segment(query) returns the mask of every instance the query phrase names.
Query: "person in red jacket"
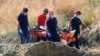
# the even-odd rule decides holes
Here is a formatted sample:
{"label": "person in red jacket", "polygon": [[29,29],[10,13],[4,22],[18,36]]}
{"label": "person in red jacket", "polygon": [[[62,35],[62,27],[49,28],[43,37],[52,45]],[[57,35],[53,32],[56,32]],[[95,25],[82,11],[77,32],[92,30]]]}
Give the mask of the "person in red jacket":
{"label": "person in red jacket", "polygon": [[45,26],[45,22],[47,17],[46,16],[48,13],[48,9],[46,7],[43,11],[43,13],[37,17],[37,26]]}
{"label": "person in red jacket", "polygon": [[[48,13],[48,9],[46,7],[43,11],[43,13],[38,16],[37,19],[36,24],[37,22],[37,29],[40,30],[41,30],[40,26],[43,26],[45,29],[45,22],[47,18],[46,16]],[[38,42],[42,39],[44,41],[46,41],[46,38],[37,37],[37,42]]]}

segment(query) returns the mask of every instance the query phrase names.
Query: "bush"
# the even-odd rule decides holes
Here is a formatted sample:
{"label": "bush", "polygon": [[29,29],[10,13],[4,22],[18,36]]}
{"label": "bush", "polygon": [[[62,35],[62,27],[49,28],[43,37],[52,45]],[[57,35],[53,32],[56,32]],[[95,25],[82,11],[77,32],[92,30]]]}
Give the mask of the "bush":
{"label": "bush", "polygon": [[95,14],[92,10],[88,4],[84,4],[86,5],[82,4],[85,5],[81,8],[82,12],[82,16],[81,19],[84,24],[88,26],[92,24],[95,17]]}
{"label": "bush", "polygon": [[82,19],[83,23],[87,25],[91,25],[93,21],[94,17],[94,14],[91,12],[88,13],[84,15],[83,15]]}

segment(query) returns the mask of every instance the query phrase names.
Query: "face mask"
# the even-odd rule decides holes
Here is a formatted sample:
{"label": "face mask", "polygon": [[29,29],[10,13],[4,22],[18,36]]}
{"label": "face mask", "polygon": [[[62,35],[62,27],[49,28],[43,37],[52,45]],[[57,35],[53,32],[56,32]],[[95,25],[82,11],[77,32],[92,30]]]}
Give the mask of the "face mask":
{"label": "face mask", "polygon": [[56,17],[54,15],[50,15],[51,19],[52,18]]}
{"label": "face mask", "polygon": [[76,16],[79,18],[80,18],[80,15]]}
{"label": "face mask", "polygon": [[80,18],[80,15],[76,15],[75,13],[74,17],[76,17]]}
{"label": "face mask", "polygon": [[22,13],[25,15],[27,15],[27,13]]}

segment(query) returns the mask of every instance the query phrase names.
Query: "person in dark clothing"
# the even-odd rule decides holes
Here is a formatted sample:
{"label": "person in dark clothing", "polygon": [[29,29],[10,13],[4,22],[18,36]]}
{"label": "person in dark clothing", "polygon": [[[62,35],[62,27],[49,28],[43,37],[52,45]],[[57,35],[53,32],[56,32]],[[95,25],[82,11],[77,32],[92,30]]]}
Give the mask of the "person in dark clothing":
{"label": "person in dark clothing", "polygon": [[29,25],[28,21],[28,17],[27,12],[28,14],[28,9],[27,8],[23,8],[23,11],[19,14],[17,18],[18,24],[18,32],[20,36],[20,38],[21,44],[28,43],[30,39],[29,33],[28,30]]}
{"label": "person in dark clothing", "polygon": [[56,30],[57,28],[57,20],[55,16],[54,18],[54,12],[52,10],[50,13],[49,11],[49,16],[46,22],[47,32],[47,38],[49,41],[60,42],[60,38],[59,37]]}
{"label": "person in dark clothing", "polygon": [[74,43],[76,45],[74,46],[78,49],[80,49],[79,44],[78,36],[80,33],[80,26],[81,24],[84,28],[85,26],[81,21],[79,15],[80,17],[81,13],[80,11],[76,11],[74,16],[71,18],[70,22],[69,29],[73,30],[77,30],[76,31],[74,35],[75,38],[75,42],[73,42],[69,43],[69,46],[73,46]]}

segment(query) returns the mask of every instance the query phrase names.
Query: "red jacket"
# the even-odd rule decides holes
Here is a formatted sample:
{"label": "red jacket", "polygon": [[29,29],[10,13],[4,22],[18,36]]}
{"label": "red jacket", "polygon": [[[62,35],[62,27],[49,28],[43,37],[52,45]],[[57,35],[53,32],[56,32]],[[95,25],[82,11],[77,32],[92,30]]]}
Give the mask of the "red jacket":
{"label": "red jacket", "polygon": [[46,16],[47,15],[42,14],[38,16],[37,19],[37,25],[40,26],[45,26]]}

